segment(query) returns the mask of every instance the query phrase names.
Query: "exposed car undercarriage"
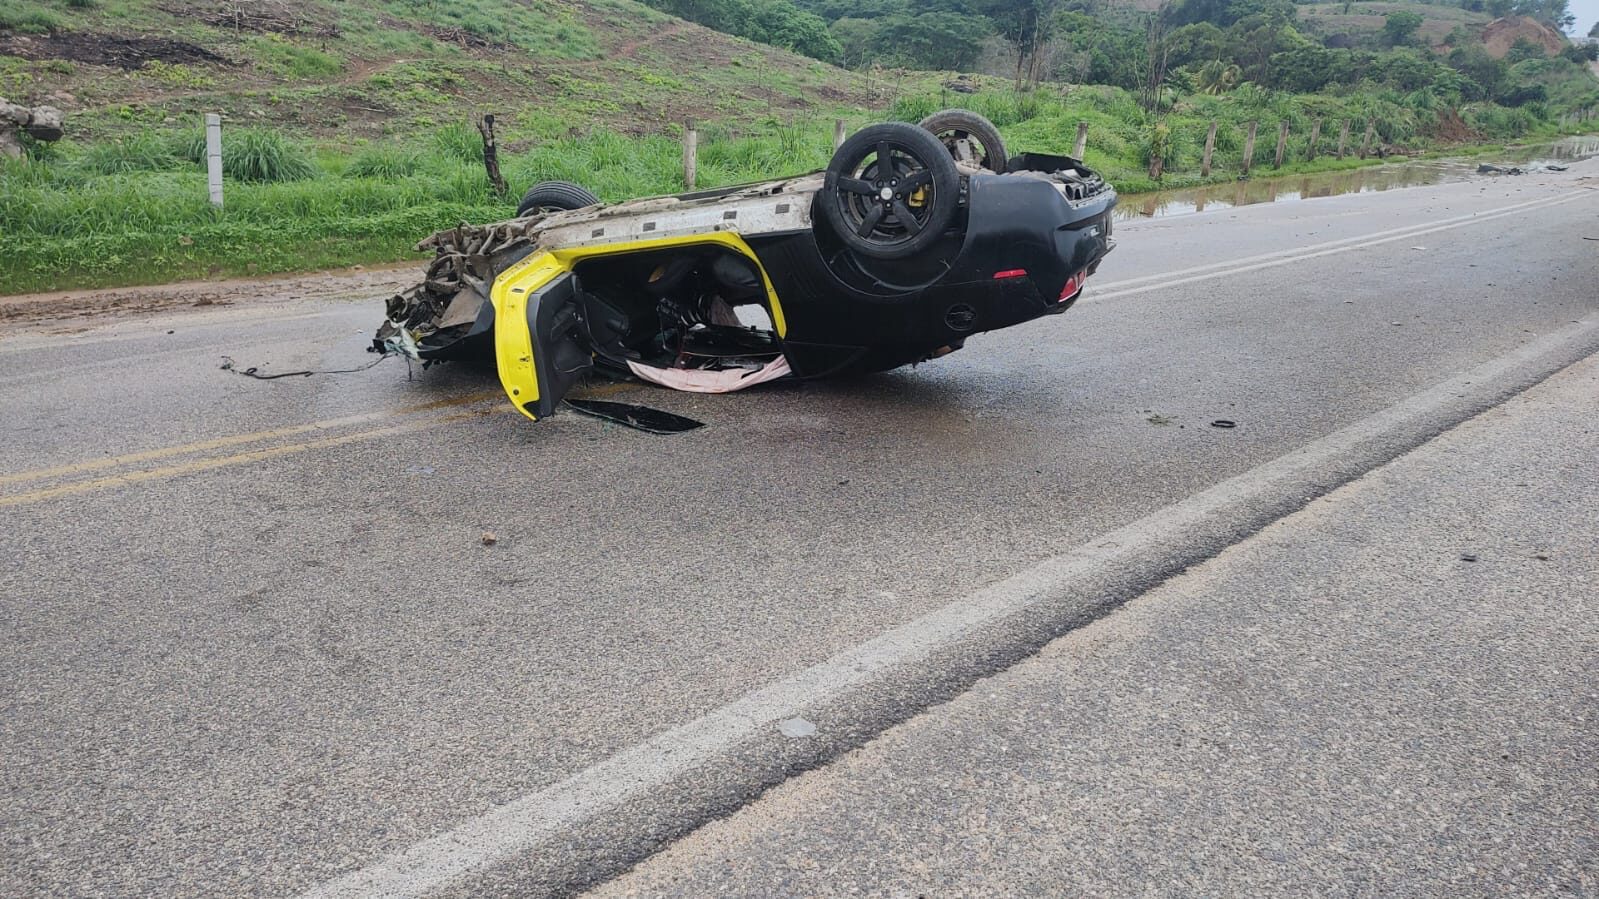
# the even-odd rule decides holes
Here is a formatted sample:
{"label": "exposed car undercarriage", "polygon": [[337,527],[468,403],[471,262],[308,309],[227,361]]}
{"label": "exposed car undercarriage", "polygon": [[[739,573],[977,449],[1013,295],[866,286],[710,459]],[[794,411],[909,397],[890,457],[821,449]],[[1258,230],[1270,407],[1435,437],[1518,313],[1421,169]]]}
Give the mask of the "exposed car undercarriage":
{"label": "exposed car undercarriage", "polygon": [[[683,390],[724,392],[792,375],[808,379],[850,370],[878,370],[941,356],[961,347],[968,336],[1067,309],[1111,245],[1109,233],[1115,190],[1075,159],[1037,154],[1006,156],[991,125],[968,113],[941,113],[949,134],[893,123],[864,129],[842,146],[826,172],[757,184],[605,205],[576,185],[547,181],[530,191],[515,220],[439,231],[418,246],[436,253],[423,282],[391,299],[373,348],[431,362],[492,356],[513,402],[533,419],[549,415],[568,388],[595,369]],[[962,128],[969,121],[985,142],[977,154]]]}

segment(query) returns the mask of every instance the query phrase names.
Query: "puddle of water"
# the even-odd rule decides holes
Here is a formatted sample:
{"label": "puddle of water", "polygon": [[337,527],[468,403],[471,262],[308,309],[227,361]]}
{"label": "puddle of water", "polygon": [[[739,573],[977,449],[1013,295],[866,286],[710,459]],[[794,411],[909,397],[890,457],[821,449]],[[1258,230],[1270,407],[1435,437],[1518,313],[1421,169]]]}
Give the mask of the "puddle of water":
{"label": "puddle of water", "polygon": [[1256,179],[1126,197],[1118,205],[1114,214],[1120,220],[1187,214],[1262,203],[1285,202],[1355,193],[1362,193],[1469,180],[1484,176],[1478,175],[1477,167],[1482,161],[1528,169],[1550,164],[1563,164],[1599,156],[1599,135],[1568,137],[1554,143],[1516,148],[1494,157],[1414,161],[1336,172]]}

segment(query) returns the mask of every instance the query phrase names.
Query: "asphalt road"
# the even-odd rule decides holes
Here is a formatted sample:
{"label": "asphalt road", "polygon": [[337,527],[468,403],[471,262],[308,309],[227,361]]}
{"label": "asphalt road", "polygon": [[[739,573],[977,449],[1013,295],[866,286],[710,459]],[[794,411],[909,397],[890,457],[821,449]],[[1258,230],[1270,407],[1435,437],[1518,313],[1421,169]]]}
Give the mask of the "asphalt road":
{"label": "asphalt road", "polygon": [[1587,896],[1599,889],[1599,553],[1599,357],[1594,357],[1329,495],[990,679],[819,771],[795,779],[597,890],[598,896],[1403,896],[1408,897]]}
{"label": "asphalt road", "polygon": [[[635,386],[609,394],[702,418],[709,427],[666,440],[567,415],[533,426],[498,399],[493,376],[446,366],[410,377],[396,360],[358,374],[258,382],[218,370],[222,355],[273,370],[358,366],[381,303],[289,300],[15,329],[1,340],[0,612],[8,623],[0,668],[0,894],[288,895],[324,886],[361,896],[363,871],[515,802],[570,783],[604,762],[1030,568],[1253,472],[1509,354],[1523,361],[1477,401],[1492,402],[1599,347],[1596,247],[1599,225],[1599,164],[1571,171],[1128,223],[1084,302],[1065,316],[982,337],[937,363],[859,380],[702,398]],[[693,804],[676,795],[643,824],[630,801],[575,816],[547,871],[502,875],[520,888],[562,888],[606,877],[646,850],[628,833],[658,840],[731,808],[777,776],[755,752],[692,772],[715,801]],[[965,686],[982,668],[914,670],[837,744],[844,749]],[[1425,429],[1330,461],[1317,484],[1337,484],[1480,409],[1439,401]],[[481,846],[475,862],[437,851],[387,882],[401,893],[460,878],[506,861],[505,846]],[[1255,516],[1217,517],[1204,552],[1240,539],[1309,494],[1260,480]],[[996,668],[1054,635],[1058,621],[985,656]],[[1120,574],[1124,594],[1169,574],[1154,563]],[[1187,565],[1189,556],[1151,544],[1148,555]]]}

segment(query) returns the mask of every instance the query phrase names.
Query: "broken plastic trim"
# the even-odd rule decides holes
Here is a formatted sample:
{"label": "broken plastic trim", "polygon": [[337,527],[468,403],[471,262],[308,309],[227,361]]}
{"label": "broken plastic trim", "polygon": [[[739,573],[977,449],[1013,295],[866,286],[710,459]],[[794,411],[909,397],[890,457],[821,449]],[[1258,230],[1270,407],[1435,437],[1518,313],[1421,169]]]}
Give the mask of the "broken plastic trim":
{"label": "broken plastic trim", "polygon": [[680,433],[703,427],[703,422],[645,406],[599,400],[567,399],[565,405],[579,413],[619,424],[649,433],[663,435]]}

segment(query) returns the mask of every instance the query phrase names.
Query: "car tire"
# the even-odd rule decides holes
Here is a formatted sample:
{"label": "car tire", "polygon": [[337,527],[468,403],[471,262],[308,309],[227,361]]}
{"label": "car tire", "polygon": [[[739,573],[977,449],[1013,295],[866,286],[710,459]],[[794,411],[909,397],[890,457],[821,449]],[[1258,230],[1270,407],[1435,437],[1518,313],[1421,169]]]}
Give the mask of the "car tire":
{"label": "car tire", "polygon": [[996,127],[983,116],[965,109],[946,109],[927,116],[918,125],[936,136],[949,150],[953,158],[959,158],[955,141],[965,137],[973,138],[981,147],[980,165],[994,172],[1004,172],[1008,161],[1008,156],[1002,139]]}
{"label": "car tire", "polygon": [[816,195],[822,217],[848,248],[862,255],[883,260],[909,257],[937,243],[956,216],[961,185],[960,174],[948,150],[929,131],[904,123],[886,123],[866,127],[846,140],[834,154],[825,174],[823,189]]}
{"label": "car tire", "polygon": [[569,182],[557,181],[545,181],[535,185],[527,191],[517,209],[516,217],[521,218],[536,212],[573,210],[599,204],[599,198],[581,186]]}

